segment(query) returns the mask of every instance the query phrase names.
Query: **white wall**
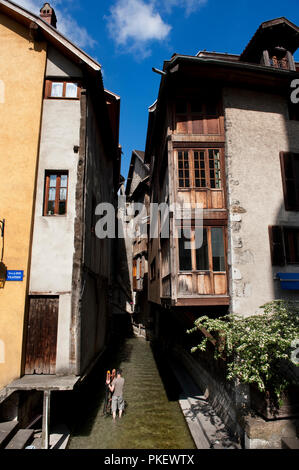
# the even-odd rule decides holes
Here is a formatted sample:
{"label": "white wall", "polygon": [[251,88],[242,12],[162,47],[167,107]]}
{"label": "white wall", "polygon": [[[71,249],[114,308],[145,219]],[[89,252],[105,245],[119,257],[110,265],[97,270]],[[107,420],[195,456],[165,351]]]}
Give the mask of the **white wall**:
{"label": "white wall", "polygon": [[288,122],[287,99],[266,93],[226,88],[223,95],[225,112],[226,142],[226,162],[229,216],[229,245],[230,287],[232,298],[232,311],[246,316],[254,314],[265,303],[275,298],[288,297],[298,297],[298,294],[280,290],[279,281],[273,279],[277,272],[299,272],[299,266],[276,267],[272,268],[268,230],[268,225],[287,225],[299,226],[299,213],[285,212],[279,152],[292,150],[299,152],[299,123]]}
{"label": "white wall", "polygon": [[[77,179],[78,153],[74,153],[74,146],[79,146],[80,140],[80,101],[69,100],[49,100],[44,100],[43,109],[38,174],[34,226],[30,283],[30,294],[34,295],[43,294],[54,294],[59,295],[59,307],[56,368],[56,374],[67,374],[69,365],[72,278],[74,247],[75,198]],[[69,175],[68,189],[67,212],[66,216],[43,216],[45,170],[67,170]],[[55,51],[50,48],[47,66],[47,74],[58,78],[67,77],[69,73],[78,74],[77,67],[73,65],[58,52],[55,58]]]}

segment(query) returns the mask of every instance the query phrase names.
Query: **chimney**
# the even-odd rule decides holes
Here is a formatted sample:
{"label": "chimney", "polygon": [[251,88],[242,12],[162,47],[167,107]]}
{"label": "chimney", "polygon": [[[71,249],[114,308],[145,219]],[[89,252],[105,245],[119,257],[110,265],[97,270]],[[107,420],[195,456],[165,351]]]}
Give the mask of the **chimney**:
{"label": "chimney", "polygon": [[56,28],[57,24],[57,18],[54,10],[49,3],[45,3],[43,7],[41,8],[40,12],[40,16],[41,18],[52,26]]}

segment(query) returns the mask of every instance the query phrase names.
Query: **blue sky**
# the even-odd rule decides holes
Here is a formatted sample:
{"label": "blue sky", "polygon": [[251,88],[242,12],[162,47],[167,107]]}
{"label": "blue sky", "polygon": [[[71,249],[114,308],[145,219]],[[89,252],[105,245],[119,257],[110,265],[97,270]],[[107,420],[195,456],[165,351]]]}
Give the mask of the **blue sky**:
{"label": "blue sky", "polygon": [[[149,106],[156,100],[161,77],[152,72],[152,67],[162,68],[164,60],[168,60],[174,52],[184,54],[194,55],[200,50],[234,53],[241,53],[261,23],[274,18],[284,16],[299,26],[299,7],[298,0],[211,0],[110,0],[52,0],[58,19],[58,29],[96,59],[103,66],[104,87],[121,96],[120,142],[123,148],[122,175],[127,176],[132,149],[144,150]],[[14,0],[19,4],[36,13],[44,5],[42,0]],[[295,57],[299,62],[299,53]]]}

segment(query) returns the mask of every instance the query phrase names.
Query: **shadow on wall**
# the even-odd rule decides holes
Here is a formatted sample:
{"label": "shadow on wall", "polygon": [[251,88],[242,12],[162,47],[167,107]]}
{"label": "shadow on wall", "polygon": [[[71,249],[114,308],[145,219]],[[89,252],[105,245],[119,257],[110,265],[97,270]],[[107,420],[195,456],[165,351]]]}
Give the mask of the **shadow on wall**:
{"label": "shadow on wall", "polygon": [[[274,299],[290,300],[295,301],[299,301],[299,213],[298,208],[294,207],[294,199],[299,197],[298,188],[295,187],[299,185],[299,157],[295,157],[289,154],[294,153],[299,154],[299,121],[289,119],[289,112],[284,121],[285,125],[285,133],[287,137],[288,147],[288,152],[282,152],[276,157],[280,159],[281,175],[281,182],[283,194],[283,199],[279,210],[276,217],[275,228],[277,239],[274,241],[279,243],[274,248],[273,243],[273,231],[271,242],[272,260],[276,257],[280,263],[276,266],[272,261],[273,283],[274,281],[273,291]],[[298,283],[290,282],[291,283],[282,282],[277,274],[289,274],[291,279],[298,278]],[[275,249],[281,252],[274,253]],[[290,87],[290,95],[292,90]]]}
{"label": "shadow on wall", "polygon": [[[114,258],[113,262],[114,270],[113,276],[114,280],[112,302],[112,314],[124,314],[129,313],[129,307],[132,303],[131,277],[130,274],[130,265],[129,261],[131,257],[129,251],[131,247],[130,241],[123,237],[122,229],[119,226],[117,236],[114,241]],[[118,219],[121,227],[126,223],[123,221],[121,214],[119,214]]]}

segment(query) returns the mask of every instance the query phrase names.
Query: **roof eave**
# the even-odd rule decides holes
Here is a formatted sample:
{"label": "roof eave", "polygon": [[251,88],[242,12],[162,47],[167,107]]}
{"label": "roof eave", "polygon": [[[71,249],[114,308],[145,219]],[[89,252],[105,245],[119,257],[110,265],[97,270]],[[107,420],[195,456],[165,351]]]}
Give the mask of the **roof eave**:
{"label": "roof eave", "polygon": [[4,10],[6,14],[13,16],[16,20],[26,24],[29,26],[33,23],[39,27],[46,39],[63,49],[65,49],[74,57],[76,62],[83,62],[94,72],[101,72],[101,65],[68,39],[55,28],[33,13],[18,5],[8,0],[0,0],[0,9]]}

